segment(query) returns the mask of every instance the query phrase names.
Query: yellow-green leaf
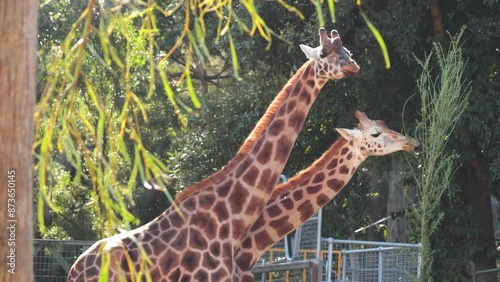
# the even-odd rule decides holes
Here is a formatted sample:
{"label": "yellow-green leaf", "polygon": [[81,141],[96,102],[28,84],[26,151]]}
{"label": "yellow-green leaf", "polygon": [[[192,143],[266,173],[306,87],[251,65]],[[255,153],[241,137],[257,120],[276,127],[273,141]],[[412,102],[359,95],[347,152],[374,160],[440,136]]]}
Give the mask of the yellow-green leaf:
{"label": "yellow-green leaf", "polygon": [[231,33],[229,30],[228,35],[229,41],[231,54],[233,66],[233,69],[235,77],[239,79],[239,67],[236,49],[231,35]]}
{"label": "yellow-green leaf", "polygon": [[334,0],[328,0],[328,6],[331,19],[332,23],[335,23],[335,7]]}
{"label": "yellow-green leaf", "polygon": [[201,104],[195,92],[192,82],[189,69],[187,69],[186,74],[186,82],[187,86],[190,96],[192,102],[195,107],[199,109],[200,107],[201,109]]}
{"label": "yellow-green leaf", "polygon": [[317,18],[318,18],[319,27],[323,27],[325,26],[324,17],[323,19],[323,14],[321,6],[321,4],[320,0],[314,0],[312,1],[316,9]]}
{"label": "yellow-green leaf", "polygon": [[390,60],[385,42],[383,38],[380,33],[375,27],[369,20],[365,13],[363,11],[360,5],[360,0],[357,0],[356,4],[359,6],[359,10],[362,17],[376,39],[382,51],[387,69],[391,68],[390,67]]}

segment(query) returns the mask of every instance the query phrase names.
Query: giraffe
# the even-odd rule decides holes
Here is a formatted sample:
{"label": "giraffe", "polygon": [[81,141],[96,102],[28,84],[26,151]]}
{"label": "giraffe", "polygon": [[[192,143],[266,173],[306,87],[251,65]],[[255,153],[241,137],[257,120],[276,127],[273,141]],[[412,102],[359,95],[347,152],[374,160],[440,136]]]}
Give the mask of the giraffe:
{"label": "giraffe", "polygon": [[[202,181],[191,186],[178,194],[173,205],[156,218],[139,228],[98,241],[79,257],[70,270],[67,281],[98,281],[102,260],[110,256],[109,281],[128,280],[142,280],[132,277],[148,273],[153,281],[232,281],[234,268],[234,246],[240,245],[244,234],[256,220],[265,204],[270,197],[306,117],[321,88],[331,79],[341,79],[347,76],[352,76],[359,72],[359,66],[351,57],[351,53],[343,45],[337,31],[332,31],[330,39],[323,28],[319,28],[320,46],[315,48],[304,45],[299,46],[309,59],[290,80],[276,97],[234,157],[225,167]],[[140,262],[146,257],[149,263],[147,270]]]}
{"label": "giraffe", "polygon": [[358,167],[368,156],[383,156],[398,151],[411,151],[418,145],[417,141],[406,137],[390,129],[381,121],[372,121],[362,112],[356,111],[355,116],[360,122],[359,128],[351,130],[338,128],[341,137],[318,159],[308,168],[302,171],[285,183],[278,185],[266,205],[261,215],[247,232],[240,248],[235,250],[235,281],[254,281],[252,271],[258,259],[271,247],[286,235],[298,227],[336,196],[349,181]]}

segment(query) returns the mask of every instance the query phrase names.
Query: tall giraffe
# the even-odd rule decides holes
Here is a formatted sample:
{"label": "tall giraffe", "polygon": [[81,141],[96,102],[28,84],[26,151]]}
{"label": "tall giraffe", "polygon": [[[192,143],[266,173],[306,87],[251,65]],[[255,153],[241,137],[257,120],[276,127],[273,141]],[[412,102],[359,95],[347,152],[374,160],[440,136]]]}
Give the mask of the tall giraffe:
{"label": "tall giraffe", "polygon": [[236,281],[253,281],[252,269],[260,257],[271,247],[286,235],[298,227],[336,196],[349,181],[360,164],[369,156],[382,156],[398,151],[412,151],[418,144],[416,140],[410,139],[390,129],[381,121],[372,121],[362,112],[356,111],[355,116],[360,122],[359,128],[351,130],[345,129],[336,129],[342,136],[318,159],[308,168],[302,171],[285,183],[278,185],[260,216],[246,234],[241,247],[235,250],[235,265]]}
{"label": "tall giraffe", "polygon": [[300,46],[309,59],[296,73],[274,100],[263,117],[257,124],[234,158],[222,169],[204,180],[187,188],[176,197],[177,210],[174,205],[147,224],[134,230],[107,238],[97,242],[78,258],[68,274],[68,281],[98,281],[103,253],[110,254],[109,281],[117,281],[122,278],[133,280],[134,272],[141,274],[145,272],[141,260],[146,254],[150,262],[148,273],[154,281],[232,281],[234,266],[234,246],[240,245],[244,234],[256,220],[271,195],[307,115],[320,90],[329,79],[339,79],[359,73],[359,66],[351,58],[351,54],[343,45],[337,31],[332,31],[330,39],[327,35],[325,28],[319,30],[320,46],[315,48],[304,45]]}

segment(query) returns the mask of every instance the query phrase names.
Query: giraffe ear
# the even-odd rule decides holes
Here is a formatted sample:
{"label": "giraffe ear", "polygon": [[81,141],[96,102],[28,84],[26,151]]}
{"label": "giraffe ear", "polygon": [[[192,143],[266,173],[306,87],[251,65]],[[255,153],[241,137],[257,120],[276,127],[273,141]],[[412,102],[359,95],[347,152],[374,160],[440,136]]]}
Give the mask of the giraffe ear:
{"label": "giraffe ear", "polygon": [[355,129],[352,130],[348,129],[340,128],[336,128],[337,132],[345,139],[348,141],[352,140],[353,139],[359,139],[360,137],[360,131]]}
{"label": "giraffe ear", "polygon": [[317,49],[310,47],[306,45],[301,44],[300,47],[305,54],[307,58],[312,59],[316,61],[320,58],[319,57]]}

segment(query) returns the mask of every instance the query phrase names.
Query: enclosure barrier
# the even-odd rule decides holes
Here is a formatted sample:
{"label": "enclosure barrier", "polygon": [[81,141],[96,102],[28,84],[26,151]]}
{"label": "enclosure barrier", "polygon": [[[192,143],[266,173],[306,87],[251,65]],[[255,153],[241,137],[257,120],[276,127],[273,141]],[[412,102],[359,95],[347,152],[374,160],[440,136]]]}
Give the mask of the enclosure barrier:
{"label": "enclosure barrier", "polygon": [[[342,281],[363,281],[367,282],[398,281],[404,282],[407,281],[414,281],[420,275],[421,257],[421,244],[407,244],[384,242],[351,241],[347,240],[343,243],[348,243],[351,247],[342,250]],[[379,246],[374,248],[365,248],[371,244]],[[355,244],[361,245],[362,244],[364,248],[355,247]]]}
{"label": "enclosure barrier", "polygon": [[[282,265],[288,265],[285,263],[289,262],[285,259],[285,249],[281,248],[271,248],[266,255],[267,259],[261,260],[261,265],[254,267],[254,273],[262,273],[255,270],[262,266],[266,266],[265,270],[269,269],[271,270],[264,273],[261,280],[271,282],[278,280],[272,277],[276,276],[276,272],[284,272],[284,281],[298,280],[299,278],[296,272],[295,275],[291,275],[291,270],[297,270],[297,268],[291,269],[283,269]],[[327,272],[325,273],[320,272],[320,275],[325,275],[330,278],[331,272],[331,262],[336,261],[341,262],[336,265],[336,271],[340,276],[341,270],[341,265],[342,255],[340,250],[320,250],[320,258],[324,261],[328,261],[330,262],[327,268]],[[295,261],[301,262],[314,260],[311,257],[315,257],[317,250],[310,249],[308,250],[299,250],[298,254]],[[303,267],[300,281],[307,281],[308,269],[304,268]],[[293,276],[296,279],[292,279]]]}
{"label": "enclosure barrier", "polygon": [[76,241],[54,240],[50,240],[34,239],[34,252],[33,256],[34,268],[34,276],[36,282],[65,282],[70,268],[76,259],[95,242],[91,241]]}
{"label": "enclosure barrier", "polygon": [[[305,271],[304,278],[303,276],[302,281],[307,282],[318,282],[318,272],[319,264],[317,260],[304,260],[302,261],[296,261],[288,262],[272,265],[261,265],[254,267],[253,272],[256,278],[260,274],[262,274],[262,281],[266,281],[264,273],[268,273],[271,274],[275,272],[282,272],[284,271],[288,273],[294,270],[298,270]],[[287,277],[283,280],[290,281],[290,277]],[[268,281],[273,281],[271,275]],[[278,281],[282,281],[282,278]]]}
{"label": "enclosure barrier", "polygon": [[[413,281],[420,275],[421,244],[409,244],[352,240],[341,240],[330,238],[321,238],[321,247],[318,274],[321,281],[332,282],[349,281],[368,282]],[[265,265],[269,271],[260,277],[260,282],[284,282],[309,281],[307,269],[298,270],[288,270],[282,266],[289,262],[285,257],[284,250],[280,248],[273,248],[263,256],[264,260],[261,260],[261,265]],[[296,260],[304,261],[315,256],[316,250],[299,250]]]}
{"label": "enclosure barrier", "polygon": [[[313,249],[301,249],[293,261],[287,261],[284,248],[273,248],[263,256],[263,264],[254,268],[256,281],[282,282],[315,281],[325,281],[329,282],[350,281],[411,281],[419,275],[420,269],[420,244],[405,244],[349,240],[341,240],[329,238],[321,238],[321,247],[320,251]],[[94,243],[93,241],[78,241],[46,240],[34,239],[34,266],[35,282],[64,282],[71,266],[78,257]],[[477,272],[475,276],[486,275],[482,272]],[[316,258],[319,253],[319,260]]]}

